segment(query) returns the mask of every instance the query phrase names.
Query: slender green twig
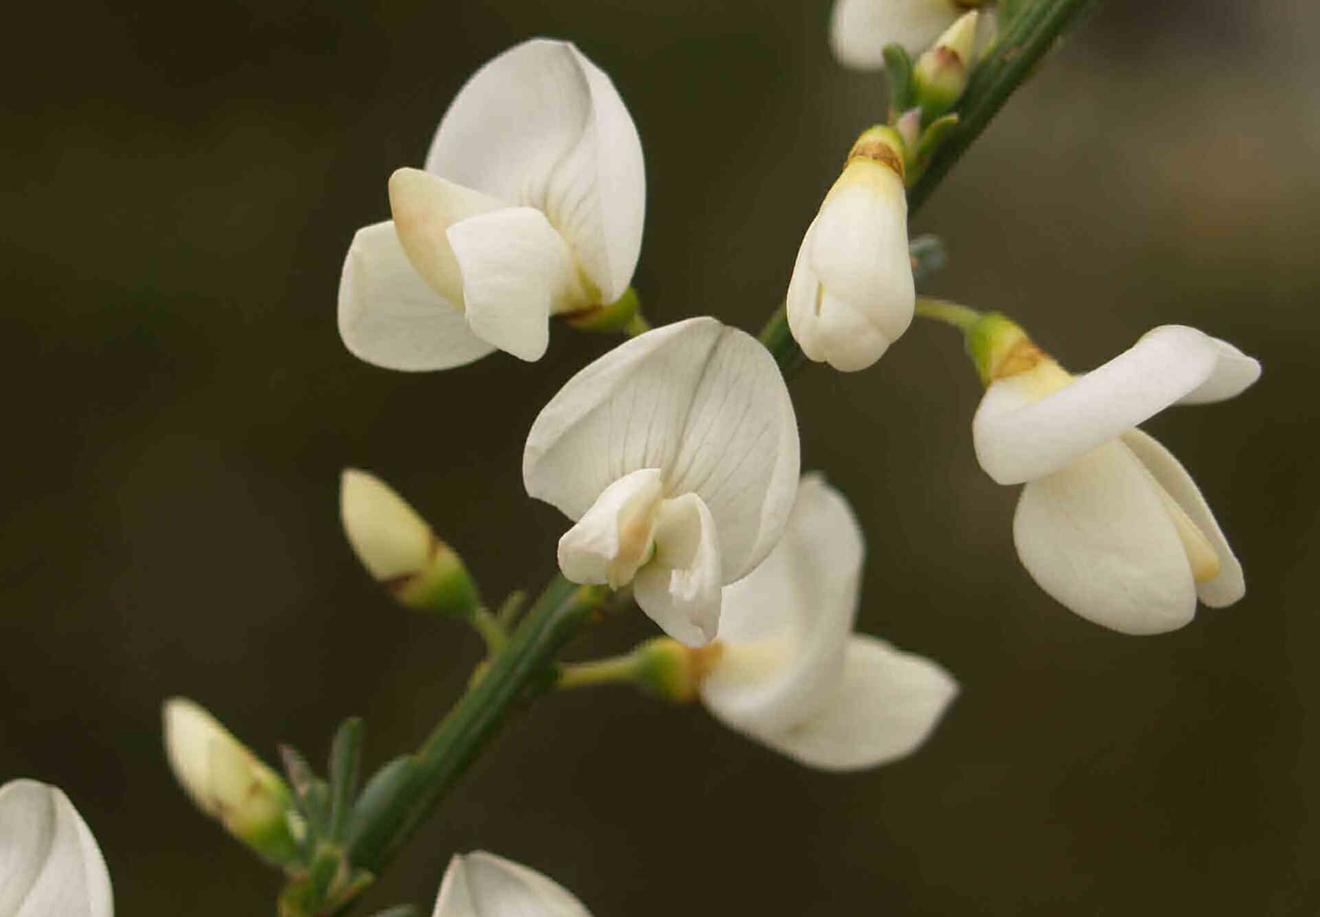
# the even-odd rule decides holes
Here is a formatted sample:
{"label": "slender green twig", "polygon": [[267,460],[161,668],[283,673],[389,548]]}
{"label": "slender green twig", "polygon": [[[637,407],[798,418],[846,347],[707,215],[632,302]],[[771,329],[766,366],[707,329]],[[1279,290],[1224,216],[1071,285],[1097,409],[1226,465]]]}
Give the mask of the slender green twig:
{"label": "slender green twig", "polygon": [[502,650],[507,642],[508,636],[504,625],[498,616],[494,614],[484,607],[478,607],[474,612],[471,619],[472,626],[479,633],[486,645],[488,656],[493,656]]}
{"label": "slender green twig", "polygon": [[981,313],[969,307],[943,300],[925,297],[920,297],[916,300],[915,311],[916,316],[941,322],[959,329],[965,332],[970,328],[982,317]]}
{"label": "slender green twig", "polygon": [[586,662],[561,665],[556,687],[563,689],[594,687],[607,684],[627,683],[635,680],[638,666],[637,656],[631,654],[613,657]]}

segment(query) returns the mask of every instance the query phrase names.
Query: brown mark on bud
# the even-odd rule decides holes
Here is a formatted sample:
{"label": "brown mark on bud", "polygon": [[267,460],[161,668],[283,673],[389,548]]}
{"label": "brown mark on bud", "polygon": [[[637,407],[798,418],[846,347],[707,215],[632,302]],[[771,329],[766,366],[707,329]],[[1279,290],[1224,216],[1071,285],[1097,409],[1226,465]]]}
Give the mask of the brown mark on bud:
{"label": "brown mark on bud", "polygon": [[992,369],[991,379],[999,379],[1010,377],[1032,370],[1049,357],[1032,340],[1024,335],[1010,346]]}
{"label": "brown mark on bud", "polygon": [[876,162],[888,167],[898,175],[904,178],[905,168],[902,158],[892,145],[879,138],[864,135],[854,145],[850,151],[848,158],[849,162],[857,157]]}

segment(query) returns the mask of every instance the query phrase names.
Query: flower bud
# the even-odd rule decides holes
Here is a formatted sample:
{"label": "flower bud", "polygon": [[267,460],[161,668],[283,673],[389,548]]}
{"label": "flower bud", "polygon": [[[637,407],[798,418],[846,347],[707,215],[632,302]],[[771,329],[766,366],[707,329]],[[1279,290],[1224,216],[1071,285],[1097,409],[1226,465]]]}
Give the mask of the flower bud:
{"label": "flower bud", "polygon": [[978,13],[974,10],[965,14],[946,30],[933,46],[918,58],[913,73],[915,97],[928,122],[951,109],[965,91],[974,60]]}
{"label": "flower bud", "polygon": [[479,604],[477,590],[458,554],[436,536],[430,527],[405,500],[381,480],[370,474],[356,469],[345,469],[341,479],[341,518],[346,535],[357,557],[376,580],[382,583],[403,605],[416,609],[463,616],[471,614]]}
{"label": "flower bud", "polygon": [[229,832],[266,859],[277,864],[289,863],[296,857],[303,826],[293,807],[291,792],[283,780],[251,752],[202,707],[185,698],[172,698],[162,706],[167,759],[180,784],[200,810],[220,821]]}
{"label": "flower bud", "polygon": [[715,641],[698,648],[688,647],[672,638],[654,638],[639,646],[633,653],[635,683],[644,691],[660,698],[684,704],[694,700],[701,682],[705,676],[718,661],[723,652],[722,644]]}
{"label": "flower bud", "polygon": [[904,183],[906,148],[898,131],[888,127],[875,127],[863,133],[855,144],[842,174],[828,193],[799,250],[787,296],[787,314],[791,332],[807,357],[848,373],[871,366],[909,326],[913,316],[915,294],[907,231],[907,207]]}

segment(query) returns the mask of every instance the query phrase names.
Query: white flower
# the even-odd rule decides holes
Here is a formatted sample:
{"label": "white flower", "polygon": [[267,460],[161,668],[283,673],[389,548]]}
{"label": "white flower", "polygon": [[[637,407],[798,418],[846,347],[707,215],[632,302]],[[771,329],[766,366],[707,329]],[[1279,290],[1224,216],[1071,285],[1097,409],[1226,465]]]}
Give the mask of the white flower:
{"label": "white flower", "polygon": [[464,855],[454,855],[446,869],[432,917],[590,917],[590,913],[575,896],[547,877],[527,867],[483,851],[477,851]]}
{"label": "white flower", "polygon": [[348,349],[363,360],[391,369],[424,370],[462,366],[499,348],[525,360],[538,360],[547,349],[549,316],[612,303],[627,291],[640,251],[645,203],[645,180],[641,145],[632,119],[609,78],[570,43],[536,38],[513,48],[482,67],[459,92],[442,120],[422,170],[401,168],[388,183],[394,220],[362,228],[354,238],[344,264],[339,293],[338,327]]}
{"label": "white flower", "polygon": [[750,575],[726,588],[718,640],[699,690],[706,707],[725,724],[809,766],[838,771],[872,767],[907,755],[924,742],[957,692],[956,683],[944,669],[928,659],[898,651],[884,641],[854,632],[864,551],[862,533],[845,499],[818,475],[804,476],[790,521],[778,546]]}
{"label": "white flower", "polygon": [[284,781],[240,742],[204,708],[185,698],[172,698],[163,705],[165,744],[168,761],[176,778],[197,807],[220,822],[236,837],[273,862],[286,863],[296,852],[291,795]]}
{"label": "white flower", "polygon": [[1026,483],[1014,519],[1014,537],[1022,564],[1045,591],[1084,618],[1128,634],[1152,634],[1177,629],[1193,619],[1198,598],[1210,608],[1230,605],[1246,594],[1242,569],[1194,482],[1174,456],[1136,426],[1173,404],[1205,403],[1233,397],[1253,383],[1261,373],[1259,363],[1230,345],[1189,327],[1170,325],[1147,332],[1132,348],[1095,370],[1074,379],[1022,336],[997,361],[1012,370],[986,373],[992,381],[972,423],[976,452],[983,469],[1000,484]]}
{"label": "white flower", "polygon": [[[968,9],[986,5],[980,0],[836,0],[833,10],[830,31],[831,44],[836,58],[846,66],[863,70],[884,69],[883,49],[890,43],[899,44],[914,57],[924,51]],[[992,16],[984,15],[982,28],[993,28]]]}
{"label": "white flower", "polygon": [[559,563],[566,578],[581,583],[607,583],[616,589],[632,581],[638,605],[672,637],[690,645],[713,638],[718,622],[721,587],[745,575],[767,555],[779,538],[793,502],[799,471],[799,443],[795,415],[783,378],[768,351],[752,337],[710,318],[695,318],[650,331],[619,346],[575,375],[540,413],[528,437],[522,466],[528,494],[550,503],[578,522],[559,542]]}
{"label": "white flower", "polygon": [[112,887],[105,861],[89,828],[63,792],[56,787],[21,778],[0,786],[0,917],[110,917],[113,913]]}
{"label": "white flower", "polygon": [[808,358],[846,372],[870,367],[909,326],[914,314],[915,292],[908,242],[907,211],[900,140],[887,128],[875,128],[859,138],[840,177],[828,193],[800,246],[787,295],[787,314],[792,334]]}

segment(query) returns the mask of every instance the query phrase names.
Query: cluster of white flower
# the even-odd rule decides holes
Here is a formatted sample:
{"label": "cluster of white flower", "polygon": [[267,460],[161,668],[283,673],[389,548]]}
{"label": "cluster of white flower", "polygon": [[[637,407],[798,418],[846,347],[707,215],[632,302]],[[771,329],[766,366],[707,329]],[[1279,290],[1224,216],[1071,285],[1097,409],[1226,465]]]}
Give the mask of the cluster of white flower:
{"label": "cluster of white flower", "polygon": [[[808,766],[835,771],[872,767],[909,754],[925,741],[958,691],[954,679],[935,663],[854,631],[865,551],[861,529],[846,500],[817,473],[801,476],[797,419],[781,370],[763,343],[708,316],[648,329],[630,285],[642,244],[646,178],[639,134],[611,79],[571,44],[538,38],[488,62],[460,91],[441,122],[422,169],[400,168],[388,181],[392,218],[357,231],[344,262],[338,305],[338,326],[347,349],[370,363],[398,370],[452,369],[500,349],[529,362],[546,354],[553,315],[590,330],[626,331],[631,338],[578,372],[539,413],[527,437],[521,470],[527,494],[559,508],[573,523],[558,542],[558,567],[571,582],[623,590],[666,633],[614,669],[673,699],[696,699],[729,727]],[[870,367],[922,313],[960,327],[986,391],[971,426],[976,455],[984,471],[1000,485],[1023,484],[1012,531],[1025,570],[1056,600],[1087,619],[1128,634],[1158,633],[1188,624],[1198,603],[1224,607],[1245,595],[1243,571],[1195,484],[1180,464],[1138,425],[1169,406],[1231,399],[1257,380],[1261,366],[1230,345],[1183,325],[1155,328],[1124,353],[1087,374],[1071,375],[1006,317],[917,299],[908,239],[907,191],[956,115],[949,113],[996,28],[993,5],[965,0],[837,0],[832,43],[842,62],[865,69],[894,64],[891,120],[862,132],[803,238],[786,292],[786,320],[804,356],[846,372]],[[264,858],[287,867],[315,837],[292,765],[293,790],[202,708],[178,698],[164,706],[170,766],[196,804]],[[110,915],[109,874],[90,831],[61,791],[25,779],[0,787],[0,915]],[[401,497],[374,476],[350,469],[343,477],[340,508],[347,537],[366,568],[404,604],[488,622],[462,560]],[[438,894],[435,917],[588,914],[578,899],[538,872],[481,852],[453,857]]]}

